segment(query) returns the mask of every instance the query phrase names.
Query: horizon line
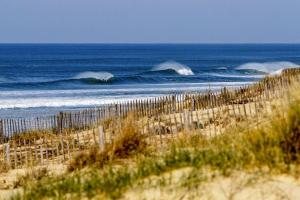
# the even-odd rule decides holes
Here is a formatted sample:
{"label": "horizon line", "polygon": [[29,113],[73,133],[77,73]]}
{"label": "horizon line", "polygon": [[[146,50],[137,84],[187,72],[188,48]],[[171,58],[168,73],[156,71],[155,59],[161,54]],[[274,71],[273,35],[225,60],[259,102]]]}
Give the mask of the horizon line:
{"label": "horizon line", "polygon": [[267,45],[271,44],[282,45],[300,45],[300,42],[250,42],[219,42],[221,43],[213,42],[0,42],[0,45],[5,44],[25,44],[23,45],[32,44],[48,44],[61,45],[59,44],[66,45],[71,44],[76,44],[80,45],[81,44],[85,44],[114,45],[164,45]]}

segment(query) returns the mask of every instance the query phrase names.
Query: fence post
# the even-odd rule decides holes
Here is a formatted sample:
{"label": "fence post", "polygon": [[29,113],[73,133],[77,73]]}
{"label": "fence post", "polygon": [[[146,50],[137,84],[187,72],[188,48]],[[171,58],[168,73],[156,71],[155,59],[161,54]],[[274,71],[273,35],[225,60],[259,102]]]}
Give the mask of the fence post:
{"label": "fence post", "polygon": [[5,141],[4,136],[3,125],[3,121],[4,120],[0,119],[0,144],[4,143],[4,139]]}
{"label": "fence post", "polygon": [[101,151],[104,151],[105,147],[105,136],[103,128],[103,126],[100,126],[99,129],[99,147]]}
{"label": "fence post", "polygon": [[189,121],[188,110],[186,109],[184,109],[184,114],[183,112],[184,116],[184,126],[186,131],[189,131]]}
{"label": "fence post", "polygon": [[43,147],[43,141],[40,145],[40,164],[43,165],[44,163],[44,162],[43,159],[44,161],[43,156],[43,150],[44,152]]}
{"label": "fence post", "polygon": [[10,160],[10,143],[9,143],[5,145],[5,150],[6,158],[6,162],[10,168],[11,165]]}
{"label": "fence post", "polygon": [[64,143],[62,133],[60,136],[61,149],[62,147],[63,161],[67,160],[66,159],[65,156],[64,147]]}
{"label": "fence post", "polygon": [[13,142],[14,150],[14,167],[17,168],[17,158],[18,160],[17,155],[17,147],[15,139]]}
{"label": "fence post", "polygon": [[57,117],[57,131],[58,133],[62,133],[63,125],[63,112],[59,112],[58,116]]}
{"label": "fence post", "polygon": [[162,136],[161,123],[161,118],[162,117],[158,116],[158,127],[160,142],[160,147],[162,147],[163,141],[162,140]]}

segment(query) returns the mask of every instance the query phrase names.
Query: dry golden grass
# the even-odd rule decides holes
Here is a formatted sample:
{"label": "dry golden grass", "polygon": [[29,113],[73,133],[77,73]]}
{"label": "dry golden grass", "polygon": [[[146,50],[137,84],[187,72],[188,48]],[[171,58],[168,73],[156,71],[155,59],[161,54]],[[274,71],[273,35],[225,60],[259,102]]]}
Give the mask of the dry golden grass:
{"label": "dry golden grass", "polygon": [[24,175],[23,176],[19,176],[15,182],[14,183],[13,187],[15,188],[22,187],[30,183],[31,184],[35,183],[35,182],[39,181],[43,178],[49,176],[47,168],[39,168],[37,169],[33,169],[29,171]]}
{"label": "dry golden grass", "polygon": [[54,139],[58,137],[57,134],[53,133],[55,132],[51,130],[38,130],[36,131],[32,131],[26,132],[19,134],[15,134],[12,139],[16,141],[24,141],[32,143],[35,142],[33,141],[40,138],[49,139]]}
{"label": "dry golden grass", "polygon": [[143,151],[147,146],[145,139],[145,135],[144,137],[140,132],[140,130],[133,116],[129,115],[125,120],[121,122],[121,129],[118,130],[116,139],[115,140],[112,147],[112,157],[123,158],[125,158],[129,156],[133,153],[135,153]]}
{"label": "dry golden grass", "polygon": [[5,163],[1,161],[0,162],[0,174],[3,173],[7,172],[9,170],[9,166]]}
{"label": "dry golden grass", "polygon": [[107,150],[100,152],[99,147],[97,146],[93,146],[87,151],[81,152],[74,156],[74,157],[68,164],[68,171],[73,171],[81,169],[87,166],[92,166],[103,167],[109,160],[109,154]]}
{"label": "dry golden grass", "polygon": [[116,137],[114,140],[113,144],[106,144],[104,151],[100,151],[99,146],[95,146],[91,147],[88,151],[78,153],[69,163],[68,166],[68,170],[72,171],[83,168],[87,166],[93,166],[102,167],[109,162],[115,159],[126,158],[132,155],[132,154],[139,153],[145,150],[147,146],[145,138],[139,131],[139,129],[134,118],[130,115],[125,119],[121,121],[121,128],[115,130]]}

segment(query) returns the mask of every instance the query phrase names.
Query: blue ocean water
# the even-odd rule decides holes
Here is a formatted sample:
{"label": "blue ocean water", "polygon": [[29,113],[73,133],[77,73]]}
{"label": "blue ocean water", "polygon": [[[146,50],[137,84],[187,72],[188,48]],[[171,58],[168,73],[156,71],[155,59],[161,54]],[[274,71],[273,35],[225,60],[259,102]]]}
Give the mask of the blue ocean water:
{"label": "blue ocean water", "polygon": [[300,62],[300,45],[280,44],[262,44],[258,45],[240,44],[233,45],[229,44],[202,45],[192,44],[0,44],[0,118],[31,117],[53,114],[59,111],[81,109],[91,107],[95,107],[114,102],[120,102],[138,98],[152,97],[174,93],[191,92],[219,89],[223,87],[236,87],[257,81],[266,75],[279,73],[282,68],[297,67]]}

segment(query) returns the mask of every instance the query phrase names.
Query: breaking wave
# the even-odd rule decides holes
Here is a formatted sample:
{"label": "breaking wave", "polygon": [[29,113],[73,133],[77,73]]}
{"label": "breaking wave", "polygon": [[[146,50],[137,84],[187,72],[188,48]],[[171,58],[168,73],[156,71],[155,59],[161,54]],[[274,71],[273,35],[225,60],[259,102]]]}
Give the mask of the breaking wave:
{"label": "breaking wave", "polygon": [[291,62],[267,62],[263,63],[248,63],[241,65],[236,68],[236,70],[248,70],[255,71],[266,74],[274,75],[279,74],[285,69],[292,68],[296,68],[300,67],[299,65]]}
{"label": "breaking wave", "polygon": [[172,70],[176,72],[177,74],[186,76],[193,75],[195,75],[194,74],[190,67],[187,66],[177,62],[172,61],[168,61],[160,64],[154,67],[151,71],[163,71]]}
{"label": "breaking wave", "polygon": [[265,77],[265,75],[259,74],[233,74],[217,73],[210,73],[211,76],[217,77],[232,78],[252,78],[257,79]]}
{"label": "breaking wave", "polygon": [[106,81],[106,82],[110,80],[114,77],[114,75],[108,72],[83,72],[79,74],[73,78],[72,78],[73,80],[80,79],[78,80],[83,79],[93,79],[101,81]]}

